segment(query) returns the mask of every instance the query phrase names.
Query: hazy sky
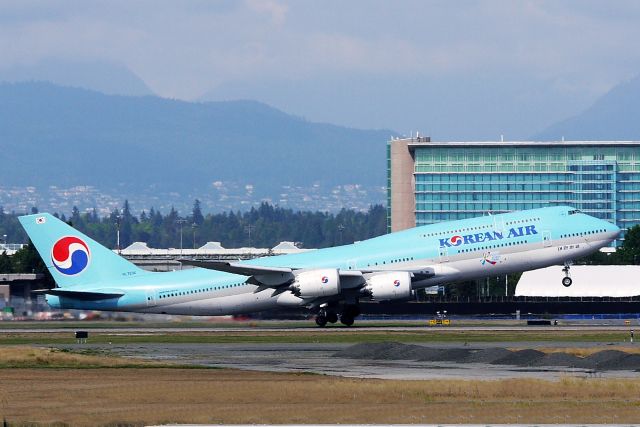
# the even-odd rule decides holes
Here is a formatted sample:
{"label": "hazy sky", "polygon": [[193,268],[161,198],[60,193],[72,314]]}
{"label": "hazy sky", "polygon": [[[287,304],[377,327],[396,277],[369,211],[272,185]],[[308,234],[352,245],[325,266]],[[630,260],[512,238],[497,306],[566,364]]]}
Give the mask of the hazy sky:
{"label": "hazy sky", "polygon": [[521,138],[554,121],[576,113],[613,86],[640,73],[640,1],[424,1],[288,1],[266,0],[228,1],[0,1],[0,68],[34,66],[46,60],[105,62],[129,68],[157,95],[188,100],[248,98],[258,99],[307,118],[362,127],[388,127],[405,133],[418,129],[451,138],[491,137],[504,131]]}

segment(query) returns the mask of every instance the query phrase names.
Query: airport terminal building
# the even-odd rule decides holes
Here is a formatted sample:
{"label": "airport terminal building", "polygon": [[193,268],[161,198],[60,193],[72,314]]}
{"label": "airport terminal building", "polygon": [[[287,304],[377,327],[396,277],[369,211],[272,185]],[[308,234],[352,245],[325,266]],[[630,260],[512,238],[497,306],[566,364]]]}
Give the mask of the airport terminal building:
{"label": "airport terminal building", "polygon": [[640,141],[595,141],[511,142],[502,141],[488,142],[432,142],[428,137],[393,139],[387,143],[388,186],[388,231],[396,231],[416,226],[495,213],[559,205],[571,205],[593,216],[611,221],[624,230],[640,223]]}

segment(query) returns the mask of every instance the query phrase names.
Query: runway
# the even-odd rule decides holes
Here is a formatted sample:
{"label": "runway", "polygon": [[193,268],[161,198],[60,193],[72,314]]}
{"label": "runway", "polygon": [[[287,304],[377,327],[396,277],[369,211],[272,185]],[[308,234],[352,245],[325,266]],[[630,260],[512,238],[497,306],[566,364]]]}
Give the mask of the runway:
{"label": "runway", "polygon": [[299,332],[304,333],[312,332],[317,334],[376,332],[417,332],[421,331],[438,333],[447,331],[456,332],[545,332],[553,330],[581,332],[614,331],[628,331],[635,327],[640,330],[640,325],[637,321],[630,325],[609,325],[601,324],[579,325],[543,326],[448,326],[443,327],[415,326],[355,326],[349,327],[337,326],[322,328],[312,326],[310,321],[308,326],[282,327],[270,327],[266,326],[252,327],[237,327],[233,326],[227,327],[96,327],[77,325],[66,327],[40,328],[0,328],[0,333],[22,333],[26,334],[33,333],[64,333],[76,330],[85,330],[97,333],[149,334],[210,333],[247,333],[266,332],[289,333]]}

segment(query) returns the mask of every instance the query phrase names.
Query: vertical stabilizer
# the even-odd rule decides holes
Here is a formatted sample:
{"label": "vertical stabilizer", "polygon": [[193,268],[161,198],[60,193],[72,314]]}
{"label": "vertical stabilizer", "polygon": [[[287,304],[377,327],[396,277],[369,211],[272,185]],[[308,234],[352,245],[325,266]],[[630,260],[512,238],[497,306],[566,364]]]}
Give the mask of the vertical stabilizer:
{"label": "vertical stabilizer", "polygon": [[52,215],[45,213],[19,217],[19,220],[59,287],[71,287],[75,285],[110,283],[124,278],[148,273]]}

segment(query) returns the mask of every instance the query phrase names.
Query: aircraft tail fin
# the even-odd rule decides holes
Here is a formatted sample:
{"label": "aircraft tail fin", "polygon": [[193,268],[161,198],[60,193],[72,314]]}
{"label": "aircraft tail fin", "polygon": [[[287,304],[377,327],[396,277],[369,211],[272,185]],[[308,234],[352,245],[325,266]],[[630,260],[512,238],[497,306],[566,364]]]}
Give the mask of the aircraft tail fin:
{"label": "aircraft tail fin", "polygon": [[18,217],[19,220],[59,287],[71,287],[77,285],[106,283],[141,274],[148,273],[82,233],[50,214],[45,213]]}

